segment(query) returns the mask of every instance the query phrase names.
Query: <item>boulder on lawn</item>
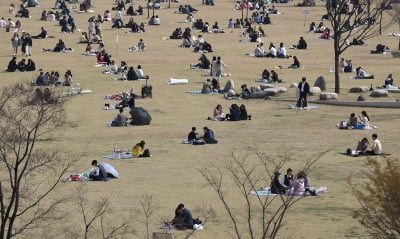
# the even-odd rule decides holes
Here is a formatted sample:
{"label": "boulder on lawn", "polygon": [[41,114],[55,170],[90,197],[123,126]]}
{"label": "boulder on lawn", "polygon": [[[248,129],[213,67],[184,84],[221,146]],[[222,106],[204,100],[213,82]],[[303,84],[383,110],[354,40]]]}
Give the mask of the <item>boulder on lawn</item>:
{"label": "boulder on lawn", "polygon": [[387,97],[388,95],[388,91],[383,89],[376,89],[372,91],[370,96],[373,97]]}
{"label": "boulder on lawn", "polygon": [[265,92],[266,96],[274,96],[278,94],[279,93],[279,89],[277,88],[266,88],[268,89],[264,89],[264,94]]}
{"label": "boulder on lawn", "polygon": [[349,92],[352,93],[356,93],[367,92],[369,91],[369,87],[365,86],[360,86],[362,87],[354,87],[350,88]]}
{"label": "boulder on lawn", "polygon": [[337,100],[338,98],[338,97],[337,93],[329,92],[324,92],[320,94],[320,100]]}
{"label": "boulder on lawn", "polygon": [[357,101],[365,101],[365,97],[361,95],[359,97],[358,95]]}
{"label": "boulder on lawn", "polygon": [[273,88],[276,87],[272,84],[261,84],[260,87],[262,90],[269,88]]}
{"label": "boulder on lawn", "polygon": [[297,88],[298,86],[298,84],[296,83],[291,83],[290,88]]}
{"label": "boulder on lawn", "polygon": [[310,87],[309,94],[312,95],[319,95],[321,93],[321,89],[319,87],[313,86],[315,87]]}
{"label": "boulder on lawn", "polygon": [[316,80],[314,84],[315,87],[318,87],[322,90],[320,91],[325,91],[326,89],[326,82],[323,76],[319,76]]}

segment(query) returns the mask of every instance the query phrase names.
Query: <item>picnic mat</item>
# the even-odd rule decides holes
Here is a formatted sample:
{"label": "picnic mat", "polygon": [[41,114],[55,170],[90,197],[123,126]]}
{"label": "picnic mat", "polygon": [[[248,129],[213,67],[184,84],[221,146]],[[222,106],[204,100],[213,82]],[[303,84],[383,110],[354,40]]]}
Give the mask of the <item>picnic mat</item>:
{"label": "picnic mat", "polygon": [[185,92],[193,95],[206,94],[204,95],[209,94],[220,94],[222,93],[211,91],[213,92],[206,93],[202,93],[201,90],[194,90],[190,91],[187,91]]}
{"label": "picnic mat", "polygon": [[104,155],[103,158],[112,159],[117,159],[117,160],[121,159],[125,159],[134,158],[134,156],[130,153],[115,153],[111,155]]}

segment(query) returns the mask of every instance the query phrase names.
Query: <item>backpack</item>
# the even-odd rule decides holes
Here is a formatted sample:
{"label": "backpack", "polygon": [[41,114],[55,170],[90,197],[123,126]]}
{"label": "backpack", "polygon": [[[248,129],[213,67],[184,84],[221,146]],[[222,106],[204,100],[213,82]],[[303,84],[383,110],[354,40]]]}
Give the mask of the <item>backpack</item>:
{"label": "backpack", "polygon": [[193,220],[193,224],[202,224],[202,221],[198,218],[194,219]]}

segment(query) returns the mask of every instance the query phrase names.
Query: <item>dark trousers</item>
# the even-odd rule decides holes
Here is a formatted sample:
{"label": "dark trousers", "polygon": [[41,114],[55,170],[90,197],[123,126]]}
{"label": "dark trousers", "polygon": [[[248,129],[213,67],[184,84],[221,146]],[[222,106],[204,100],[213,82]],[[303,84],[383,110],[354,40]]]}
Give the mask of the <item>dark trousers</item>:
{"label": "dark trousers", "polygon": [[[300,91],[300,96],[298,101],[297,103],[297,107],[307,107],[307,98],[306,100],[307,94],[305,93],[301,93]],[[304,103],[302,106],[301,103],[302,99],[304,102]]]}

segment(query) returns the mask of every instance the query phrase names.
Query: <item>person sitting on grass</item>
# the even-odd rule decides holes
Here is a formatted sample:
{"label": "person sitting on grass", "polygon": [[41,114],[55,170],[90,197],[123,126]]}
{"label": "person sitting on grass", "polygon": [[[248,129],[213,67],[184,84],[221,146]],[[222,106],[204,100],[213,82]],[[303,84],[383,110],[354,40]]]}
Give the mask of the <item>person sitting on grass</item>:
{"label": "person sitting on grass", "polygon": [[273,194],[285,194],[286,188],[284,185],[282,185],[279,179],[279,178],[281,174],[279,171],[275,171],[274,174],[274,176],[270,185],[272,195]]}
{"label": "person sitting on grass", "polygon": [[358,155],[362,155],[366,154],[367,150],[369,146],[369,142],[367,138],[364,137],[364,138],[359,141],[356,149],[356,153],[360,154]]}
{"label": "person sitting on grass", "polygon": [[144,149],[145,143],[146,142],[142,140],[133,147],[132,151],[132,155],[138,157],[150,157],[150,151],[148,149]]}
{"label": "person sitting on grass", "polygon": [[10,61],[7,68],[7,72],[14,72],[18,69],[18,65],[16,60],[17,58],[18,57],[14,56],[13,57]]}
{"label": "person sitting on grass", "polygon": [[373,141],[371,146],[371,150],[367,150],[366,153],[366,154],[371,155],[378,155],[382,154],[382,146],[377,134],[372,134],[372,137]]}
{"label": "person sitting on grass", "polygon": [[209,120],[220,121],[226,120],[225,119],[225,113],[224,115],[222,107],[219,103],[214,110],[213,113],[213,117],[208,117]]}
{"label": "person sitting on grass", "polygon": [[307,43],[304,39],[302,35],[299,40],[297,45],[293,45],[289,48],[294,49],[307,49]]}
{"label": "person sitting on grass", "polygon": [[[196,127],[192,127],[192,128],[188,135],[187,139],[190,144],[193,144],[201,142],[201,140],[198,136],[198,133],[196,131]],[[203,143],[204,145],[204,142]]]}
{"label": "person sitting on grass", "polygon": [[353,78],[358,79],[374,79],[374,75],[370,75],[361,67],[357,67],[356,70],[356,76]]}
{"label": "person sitting on grass", "polygon": [[118,125],[116,125],[120,127],[127,126],[127,122],[128,118],[123,112],[123,108],[120,108],[119,110],[119,114],[117,115],[117,119]]}
{"label": "person sitting on grass", "polygon": [[347,123],[348,126],[354,127],[356,126],[358,122],[358,118],[356,117],[355,113],[351,113]]}
{"label": "person sitting on grass", "polygon": [[215,137],[214,132],[210,129],[207,127],[203,127],[204,133],[203,137],[201,138],[205,143],[210,144],[215,144],[219,142],[215,139]]}
{"label": "person sitting on grass", "polygon": [[106,181],[107,179],[107,174],[105,168],[100,164],[98,164],[97,160],[93,160],[91,165],[95,167],[91,173],[90,172],[89,178],[94,181]]}
{"label": "person sitting on grass", "polygon": [[183,203],[180,203],[175,210],[175,215],[173,220],[172,221],[172,225],[174,225],[178,230],[193,229],[193,218],[191,213],[190,210],[186,209]]}

